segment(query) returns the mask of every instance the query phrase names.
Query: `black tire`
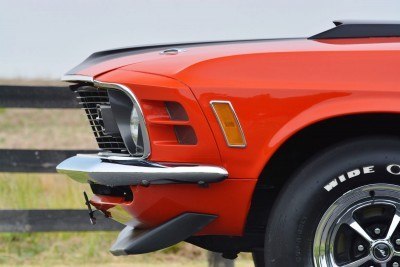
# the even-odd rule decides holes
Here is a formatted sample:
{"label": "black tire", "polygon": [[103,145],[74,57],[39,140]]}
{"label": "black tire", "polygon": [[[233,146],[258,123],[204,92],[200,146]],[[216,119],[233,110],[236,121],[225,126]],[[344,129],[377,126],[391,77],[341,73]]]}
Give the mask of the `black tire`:
{"label": "black tire", "polygon": [[[282,190],[270,215],[265,237],[265,256],[266,266],[271,267],[294,266],[314,266],[313,259],[313,245],[315,233],[319,223],[326,210],[339,198],[351,190],[364,185],[382,183],[400,185],[400,175],[395,175],[388,172],[387,167],[392,164],[400,164],[400,138],[378,136],[349,141],[321,153],[309,161],[293,175]],[[336,177],[356,169],[361,170],[361,174],[351,178],[347,178],[342,182]],[[338,184],[333,187],[327,186],[335,177]],[[390,170],[394,173],[400,172],[400,167],[394,166]],[[374,166],[371,168],[363,174],[362,167]]]}
{"label": "black tire", "polygon": [[252,251],[252,256],[254,264],[255,267],[263,267],[265,266],[264,251],[262,250],[258,250],[253,252]]}

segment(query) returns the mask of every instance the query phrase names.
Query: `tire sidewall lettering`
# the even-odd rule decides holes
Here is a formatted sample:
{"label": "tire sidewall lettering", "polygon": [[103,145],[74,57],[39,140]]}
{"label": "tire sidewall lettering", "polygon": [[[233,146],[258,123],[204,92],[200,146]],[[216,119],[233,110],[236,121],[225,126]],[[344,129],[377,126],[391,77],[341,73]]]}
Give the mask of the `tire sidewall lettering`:
{"label": "tire sidewall lettering", "polygon": [[330,192],[336,188],[341,186],[345,184],[350,180],[355,179],[372,174],[377,173],[384,171],[386,175],[395,176],[400,176],[400,164],[391,163],[386,165],[382,169],[382,166],[371,165],[367,165],[352,169],[338,175],[329,181],[328,183],[324,184],[323,189],[326,192]]}
{"label": "tire sidewall lettering", "polygon": [[386,167],[387,172],[388,172],[393,175],[400,175],[400,165],[396,164],[391,164]]}

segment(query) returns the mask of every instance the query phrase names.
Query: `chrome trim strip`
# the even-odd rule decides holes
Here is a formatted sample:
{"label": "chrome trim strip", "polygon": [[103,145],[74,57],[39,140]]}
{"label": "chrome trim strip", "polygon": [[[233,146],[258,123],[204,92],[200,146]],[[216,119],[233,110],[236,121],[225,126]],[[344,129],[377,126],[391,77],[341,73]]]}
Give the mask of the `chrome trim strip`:
{"label": "chrome trim strip", "polygon": [[[231,102],[230,101],[222,100],[212,100],[211,102],[210,100],[210,105],[218,122],[225,139],[226,143],[229,147],[238,148],[244,148],[247,146],[247,142],[242,128],[236,112]],[[228,103],[232,111],[236,122],[239,128],[241,135],[243,139],[244,143],[243,145],[231,145],[228,140],[226,134],[226,133],[222,125],[222,124],[213,104],[216,103]]]}
{"label": "chrome trim strip", "polygon": [[99,184],[110,186],[137,185],[163,184],[176,183],[197,183],[201,182],[208,183],[219,182],[227,178],[228,172],[223,168],[215,166],[199,165],[190,165],[168,166],[147,161],[134,160],[129,164],[122,164],[103,160],[99,157],[94,155],[78,155],[62,161],[56,168],[59,173],[65,174],[77,181],[82,183],[93,182]]}
{"label": "chrome trim strip", "polygon": [[140,125],[142,130],[143,138],[143,146],[144,144],[143,152],[143,156],[139,158],[145,159],[149,157],[150,155],[150,145],[149,136],[148,134],[146,122],[143,113],[143,111],[136,97],[131,90],[127,87],[123,85],[115,83],[110,83],[102,82],[95,80],[94,81],[94,85],[99,88],[102,88],[118,90],[122,91],[129,96],[133,104],[134,105],[138,108],[140,119]]}
{"label": "chrome trim strip", "polygon": [[93,83],[93,77],[89,76],[79,75],[64,75],[63,77],[62,75],[61,81],[70,82],[89,82]]}
{"label": "chrome trim strip", "polygon": [[127,87],[123,85],[115,83],[110,83],[98,81],[89,76],[79,75],[64,75],[62,78],[63,81],[72,82],[88,82],[93,83],[93,85],[99,88],[111,89],[118,90],[122,91],[129,96],[132,102],[138,109],[140,114],[138,115],[141,117],[140,124],[142,130],[143,136],[143,143],[144,147],[143,156],[141,157],[125,156],[127,157],[118,157],[128,160],[136,159],[141,160],[148,158],[150,156],[151,152],[150,142],[145,119],[143,113],[143,111],[136,97],[132,91]]}

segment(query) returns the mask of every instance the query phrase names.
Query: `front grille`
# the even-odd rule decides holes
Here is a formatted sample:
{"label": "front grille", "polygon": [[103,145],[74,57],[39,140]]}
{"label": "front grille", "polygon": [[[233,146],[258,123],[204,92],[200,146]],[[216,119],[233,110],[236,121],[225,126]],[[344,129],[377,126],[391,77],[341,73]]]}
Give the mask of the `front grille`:
{"label": "front grille", "polygon": [[110,103],[108,93],[106,89],[98,89],[94,87],[90,86],[84,86],[73,89],[77,96],[79,103],[85,111],[89,120],[91,127],[97,141],[98,145],[102,152],[109,153],[115,153],[119,154],[130,155],[124,143],[120,133],[113,133],[112,135],[105,132],[103,123],[103,119],[99,110],[99,106],[110,106]]}

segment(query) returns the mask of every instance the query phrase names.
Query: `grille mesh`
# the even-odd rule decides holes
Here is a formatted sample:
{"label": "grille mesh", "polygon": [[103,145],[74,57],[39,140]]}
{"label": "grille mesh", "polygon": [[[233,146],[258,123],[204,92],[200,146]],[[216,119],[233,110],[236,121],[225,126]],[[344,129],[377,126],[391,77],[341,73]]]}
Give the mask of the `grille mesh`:
{"label": "grille mesh", "polygon": [[109,99],[108,95],[107,90],[103,89],[99,90],[97,88],[89,86],[84,86],[76,88],[74,91],[77,95],[79,103],[85,111],[90,123],[90,125],[97,141],[98,145],[102,152],[123,154],[130,155],[126,147],[120,134],[116,134],[110,135],[105,134],[102,122],[101,114],[98,114],[98,105],[110,105]]}

